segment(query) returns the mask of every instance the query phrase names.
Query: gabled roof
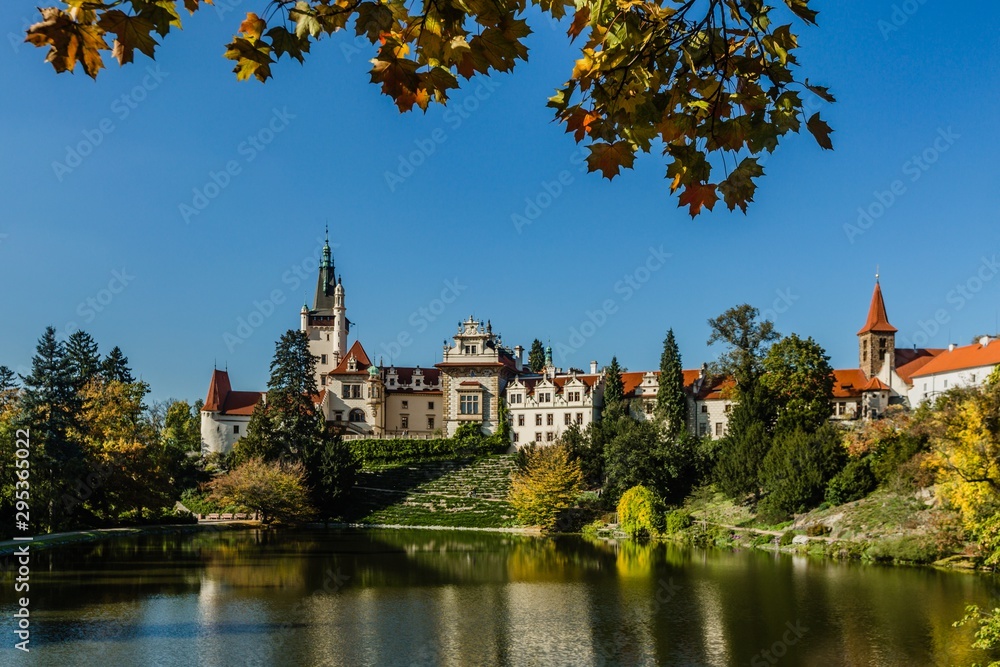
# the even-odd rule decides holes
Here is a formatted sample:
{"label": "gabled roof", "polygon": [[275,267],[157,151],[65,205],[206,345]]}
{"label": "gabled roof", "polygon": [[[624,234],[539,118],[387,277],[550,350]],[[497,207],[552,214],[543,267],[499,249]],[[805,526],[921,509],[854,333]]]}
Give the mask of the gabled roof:
{"label": "gabled roof", "polygon": [[914,378],[981,367],[994,366],[1000,363],[1000,340],[991,339],[985,346],[979,343],[955,348],[951,350],[944,350],[929,361],[917,372],[913,373],[912,377]]}
{"label": "gabled roof", "polygon": [[[412,382],[413,374],[417,367],[393,367],[397,374],[397,383],[403,385],[407,385]],[[440,370],[434,367],[426,368],[421,368],[423,384],[434,385],[438,383],[440,375]]]}
{"label": "gabled roof", "polygon": [[855,368],[853,369],[837,369],[833,370],[834,382],[832,393],[833,398],[859,398],[864,387],[868,384],[868,378],[861,369]]}
{"label": "gabled roof", "polygon": [[867,320],[858,335],[871,332],[884,333],[894,333],[898,330],[890,324],[887,317],[884,301],[878,280],[877,279],[872,297]]}
{"label": "gabled roof", "polygon": [[228,371],[214,370],[211,378],[207,396],[202,409],[205,411],[218,411],[222,410],[226,400],[227,395],[232,391],[228,373]]}
{"label": "gabled roof", "polygon": [[889,391],[890,387],[876,377],[872,377],[865,385],[862,389],[863,392],[876,391]]}
{"label": "gabled roof", "polygon": [[908,385],[912,385],[912,376],[922,369],[931,361],[947,349],[939,348],[896,348],[895,353],[896,374]]}
{"label": "gabled roof", "polygon": [[[342,373],[346,374],[353,373],[365,373],[372,364],[368,356],[360,342],[356,340],[340,362],[329,374],[337,374]],[[352,371],[348,370],[348,361],[353,356],[357,362],[357,371]]]}
{"label": "gabled roof", "polygon": [[[623,386],[623,395],[627,397],[634,396],[635,389],[640,386],[646,373],[651,372],[658,382],[660,371],[636,371],[634,372],[626,372],[621,374]],[[683,377],[683,384],[686,391],[693,392],[694,383],[701,377],[701,371],[694,369],[687,369],[682,371]]]}
{"label": "gabled roof", "polygon": [[245,391],[231,391],[227,397],[223,408],[220,414],[227,415],[250,416],[265,392]]}

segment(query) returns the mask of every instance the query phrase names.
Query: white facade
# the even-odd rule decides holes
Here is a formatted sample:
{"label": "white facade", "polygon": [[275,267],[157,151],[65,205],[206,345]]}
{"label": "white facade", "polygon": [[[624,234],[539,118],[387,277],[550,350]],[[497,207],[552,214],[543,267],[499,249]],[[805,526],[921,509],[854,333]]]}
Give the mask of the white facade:
{"label": "white facade", "polygon": [[555,369],[544,369],[542,375],[515,378],[507,385],[505,398],[508,408],[513,444],[520,447],[530,443],[553,444],[571,425],[577,424],[582,430],[598,419],[603,405],[603,376],[596,374],[581,375],[573,373],[558,376]]}

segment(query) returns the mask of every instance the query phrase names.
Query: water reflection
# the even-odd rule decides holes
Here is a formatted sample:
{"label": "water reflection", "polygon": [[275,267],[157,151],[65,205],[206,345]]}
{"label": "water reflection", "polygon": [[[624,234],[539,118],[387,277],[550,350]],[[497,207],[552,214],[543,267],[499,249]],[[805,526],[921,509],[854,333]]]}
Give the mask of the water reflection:
{"label": "water reflection", "polygon": [[[753,551],[739,553],[691,550],[669,545],[449,531],[400,530],[305,532],[249,530],[191,535],[137,537],[35,553],[31,576],[32,652],[24,664],[195,665],[630,665],[695,665],[768,664],[767,656],[780,657],[783,665],[956,665],[984,659],[968,651],[972,633],[950,627],[968,601],[992,606],[998,592],[993,577],[914,569],[879,567],[806,559]],[[8,625],[15,598],[9,574],[0,597]]]}

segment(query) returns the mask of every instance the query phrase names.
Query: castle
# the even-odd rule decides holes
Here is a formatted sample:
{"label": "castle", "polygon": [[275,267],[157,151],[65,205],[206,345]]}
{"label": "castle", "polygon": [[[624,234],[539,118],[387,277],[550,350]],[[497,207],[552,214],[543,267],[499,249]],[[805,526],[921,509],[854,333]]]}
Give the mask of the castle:
{"label": "castle", "polygon": [[[583,427],[600,419],[603,406],[604,373],[593,360],[587,372],[556,368],[548,347],[543,370],[533,373],[524,363],[522,346],[506,347],[489,323],[471,317],[460,323],[451,343],[444,346],[442,361],[426,367],[376,366],[358,339],[348,346],[351,323],[346,316],[345,290],[327,242],[323,249],[313,307],[302,306],[299,329],[306,334],[316,362],[317,393],[311,398],[327,421],[336,424],[346,437],[416,437],[451,436],[462,423],[479,422],[487,434],[497,430],[502,404],[506,406],[514,445],[554,442],[572,423]],[[877,275],[866,321],[858,333],[859,367],[834,370],[831,420],[877,419],[892,404],[915,406],[952,386],[979,384],[1000,361],[1000,342],[986,338],[971,346],[942,349],[895,348],[896,328],[890,324]],[[215,369],[201,415],[203,453],[227,453],[244,433],[255,405],[263,398],[264,392],[232,390],[228,372]],[[724,436],[732,403],[729,378],[711,376],[706,367],[683,371],[688,403],[689,431],[703,437],[718,438]],[[635,419],[651,419],[656,401],[659,371],[622,372],[624,394]]]}

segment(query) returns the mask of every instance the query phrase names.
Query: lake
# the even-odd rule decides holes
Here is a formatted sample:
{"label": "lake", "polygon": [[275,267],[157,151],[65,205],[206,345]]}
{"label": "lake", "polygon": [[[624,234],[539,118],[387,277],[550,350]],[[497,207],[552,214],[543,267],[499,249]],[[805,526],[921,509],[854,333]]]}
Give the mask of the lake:
{"label": "lake", "polygon": [[838,562],[757,551],[700,550],[659,543],[592,541],[576,536],[545,538],[483,531],[377,530],[242,530],[131,537],[34,552],[30,585],[31,653],[13,651],[14,575],[6,569],[2,594],[4,636],[1,663],[91,667],[201,665],[429,666],[434,665],[805,665],[966,666],[984,657],[969,649],[972,632],[951,627],[968,603],[996,607],[1000,589],[994,576]]}

